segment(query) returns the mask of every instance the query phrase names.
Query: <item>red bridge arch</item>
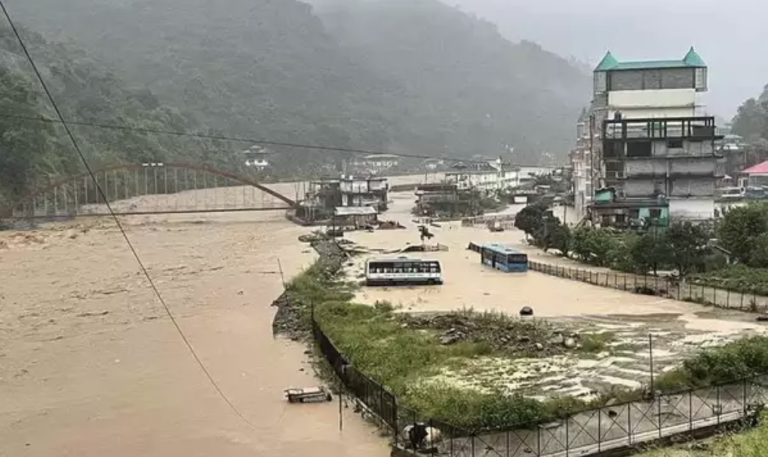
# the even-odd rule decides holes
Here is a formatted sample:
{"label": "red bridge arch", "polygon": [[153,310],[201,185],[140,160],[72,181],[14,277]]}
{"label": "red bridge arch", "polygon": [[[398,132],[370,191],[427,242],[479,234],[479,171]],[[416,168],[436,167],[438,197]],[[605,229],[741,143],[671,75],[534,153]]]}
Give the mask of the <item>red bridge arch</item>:
{"label": "red bridge arch", "polygon": [[[262,204],[266,195],[280,202],[280,206],[249,205],[244,191],[242,202],[225,201],[210,207],[207,202],[205,209],[186,207],[181,209],[165,207],[148,210],[115,210],[119,215],[247,211],[265,211],[296,208],[297,204],[294,200],[247,177],[209,166],[178,162],[150,163],[117,165],[93,170],[93,173],[111,205],[117,201],[157,195],[175,195],[187,191],[204,192],[243,186],[262,192]],[[77,175],[55,180],[23,197],[4,210],[0,214],[15,217],[89,216],[108,215],[106,211],[80,211],[82,206],[104,204],[89,173],[82,173]],[[190,179],[190,173],[194,173],[194,178]],[[189,187],[193,181],[195,187]]]}

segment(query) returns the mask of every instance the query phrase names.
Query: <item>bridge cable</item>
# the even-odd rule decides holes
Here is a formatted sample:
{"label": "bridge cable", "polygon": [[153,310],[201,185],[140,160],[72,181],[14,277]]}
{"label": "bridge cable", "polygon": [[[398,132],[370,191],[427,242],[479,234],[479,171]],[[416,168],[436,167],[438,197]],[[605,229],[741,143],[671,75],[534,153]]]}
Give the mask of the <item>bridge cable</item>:
{"label": "bridge cable", "polygon": [[187,348],[200,368],[219,395],[232,411],[244,421],[251,429],[256,429],[255,425],[245,417],[243,413],[239,410],[225,394],[208,370],[196,352],[181,328],[172,312],[160,293],[148,271],[107,199],[105,194],[69,127],[29,52],[21,36],[5,6],[4,1],[0,0],[0,7],[34,72],[74,147],[79,156],[105,204],[139,266],[141,271],[146,278],[158,300],[161,304]]}
{"label": "bridge cable", "polygon": [[[389,155],[403,158],[426,159],[431,159],[451,162],[466,163],[487,164],[487,161],[472,159],[451,158],[417,154],[387,152],[363,149],[328,146],[274,141],[241,137],[230,137],[222,135],[213,135],[169,130],[135,127],[116,124],[105,124],[89,122],[67,120],[66,124],[89,127],[143,133],[148,133],[182,137],[189,137],[201,139],[241,142],[269,146],[290,147],[299,149],[318,150],[324,150],[333,152],[354,153],[373,155]],[[0,117],[48,123],[60,124],[66,122],[62,119],[52,119],[44,117],[39,117],[0,113]]]}

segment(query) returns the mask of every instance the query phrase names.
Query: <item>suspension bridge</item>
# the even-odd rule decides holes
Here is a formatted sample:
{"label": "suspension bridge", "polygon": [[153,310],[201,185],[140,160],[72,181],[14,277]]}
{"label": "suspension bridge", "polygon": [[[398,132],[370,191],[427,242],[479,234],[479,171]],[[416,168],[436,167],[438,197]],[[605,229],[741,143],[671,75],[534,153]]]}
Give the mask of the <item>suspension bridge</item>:
{"label": "suspension bridge", "polygon": [[0,208],[0,217],[12,219],[45,219],[111,215],[107,202],[116,215],[147,215],[288,210],[296,207],[296,201],[246,176],[202,165],[182,163],[143,163],[130,165],[122,165],[93,170],[94,177],[86,173],[57,180],[40,186],[33,192],[5,208]]}

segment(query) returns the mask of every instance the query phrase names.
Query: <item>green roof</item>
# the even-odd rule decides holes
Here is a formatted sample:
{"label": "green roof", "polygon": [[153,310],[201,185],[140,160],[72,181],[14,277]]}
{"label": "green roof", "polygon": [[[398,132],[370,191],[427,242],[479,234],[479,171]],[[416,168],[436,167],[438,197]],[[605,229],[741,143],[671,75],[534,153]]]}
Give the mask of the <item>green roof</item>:
{"label": "green roof", "polygon": [[594,70],[595,72],[624,70],[659,69],[678,68],[705,68],[706,65],[702,58],[696,53],[692,46],[687,54],[680,60],[632,61],[620,62],[608,51]]}

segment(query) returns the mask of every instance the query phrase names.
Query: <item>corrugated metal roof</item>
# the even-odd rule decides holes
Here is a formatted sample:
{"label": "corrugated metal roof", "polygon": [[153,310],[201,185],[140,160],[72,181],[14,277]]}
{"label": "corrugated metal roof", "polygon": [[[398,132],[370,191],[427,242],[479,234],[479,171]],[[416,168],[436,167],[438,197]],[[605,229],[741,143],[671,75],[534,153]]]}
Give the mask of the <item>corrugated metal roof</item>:
{"label": "corrugated metal roof", "polygon": [[768,174],[768,161],[765,161],[761,163],[747,169],[743,170],[743,172],[741,173],[748,174]]}
{"label": "corrugated metal roof", "polygon": [[335,215],[340,216],[356,216],[375,215],[379,213],[376,208],[368,206],[361,207],[335,207]]}

